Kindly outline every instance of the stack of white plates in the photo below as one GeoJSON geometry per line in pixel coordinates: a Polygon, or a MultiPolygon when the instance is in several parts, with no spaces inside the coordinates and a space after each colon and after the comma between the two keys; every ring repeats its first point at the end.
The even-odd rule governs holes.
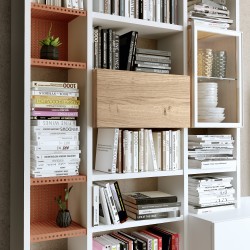
{"type": "Polygon", "coordinates": [[[200,82],[202,83],[198,83],[198,118],[199,122],[222,122],[225,118],[224,112],[224,108],[217,107],[218,103],[218,84],[214,82],[200,82]]]}

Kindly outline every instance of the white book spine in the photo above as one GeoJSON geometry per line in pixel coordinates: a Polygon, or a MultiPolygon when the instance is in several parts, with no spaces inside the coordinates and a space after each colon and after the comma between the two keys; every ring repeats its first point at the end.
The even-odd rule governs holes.
{"type": "Polygon", "coordinates": [[[153,5],[153,0],[148,0],[148,20],[153,21],[154,16],[153,5]]]}
{"type": "Polygon", "coordinates": [[[143,3],[143,18],[144,20],[148,20],[148,14],[147,16],[148,12],[148,1],[150,0],[144,0],[143,3]]]}
{"type": "Polygon", "coordinates": [[[78,0],[78,6],[79,10],[84,10],[84,5],[83,0],[78,0]]]}
{"type": "Polygon", "coordinates": [[[31,139],[33,140],[42,141],[46,141],[44,142],[48,141],[61,140],[79,140],[79,136],[77,135],[53,135],[43,136],[39,136],[31,135],[31,139]]]}
{"type": "Polygon", "coordinates": [[[97,185],[93,185],[92,190],[92,211],[93,215],[92,213],[93,221],[93,226],[98,226],[99,224],[99,186],[97,185]]]}
{"type": "Polygon", "coordinates": [[[125,3],[125,17],[130,17],[130,0],[126,0],[125,3]]]}
{"type": "Polygon", "coordinates": [[[133,159],[133,163],[132,168],[133,166],[133,172],[138,172],[138,160],[139,162],[138,157],[139,157],[138,142],[138,131],[133,131],[132,149],[133,149],[132,155],[133,159]]]}
{"type": "Polygon", "coordinates": [[[64,154],[50,155],[52,154],[44,155],[35,155],[31,154],[31,159],[38,160],[54,159],[58,159],[73,158],[79,158],[79,154],[64,154]]]}
{"type": "Polygon", "coordinates": [[[72,8],[72,1],[70,0],[64,0],[64,7],[68,8],[72,8]]]}
{"type": "Polygon", "coordinates": [[[156,157],[155,148],[153,138],[152,131],[150,128],[148,131],[149,143],[150,151],[149,149],[152,158],[153,164],[153,171],[158,171],[158,169],[156,157]]]}
{"type": "Polygon", "coordinates": [[[124,130],[123,133],[123,151],[124,149],[123,156],[123,172],[126,173],[130,173],[132,170],[132,162],[131,164],[132,159],[132,155],[131,150],[132,152],[131,137],[131,131],[127,130],[124,130]]]}
{"type": "Polygon", "coordinates": [[[77,83],[65,82],[55,82],[39,81],[31,81],[31,87],[47,87],[58,88],[58,90],[59,92],[61,88],[66,89],[64,88],[68,89],[72,89],[70,88],[76,89],[78,88],[78,84],[77,83]]]}
{"type": "Polygon", "coordinates": [[[177,131],[172,131],[172,169],[170,170],[177,170],[177,131]]]}
{"type": "Polygon", "coordinates": [[[116,171],[117,162],[118,150],[118,145],[119,133],[119,129],[117,128],[115,128],[114,141],[113,153],[112,164],[112,173],[115,173],[116,171]]]}
{"type": "Polygon", "coordinates": [[[162,169],[162,145],[161,147],[162,142],[162,138],[161,134],[163,133],[160,132],[153,132],[153,137],[155,149],[156,159],[157,163],[158,171],[161,171],[162,169]]]}
{"type": "Polygon", "coordinates": [[[139,132],[139,172],[143,172],[144,170],[144,129],[140,129],[139,132]]]}
{"type": "Polygon", "coordinates": [[[162,171],[166,171],[167,162],[166,161],[167,159],[166,154],[167,156],[166,151],[166,131],[162,131],[162,171]]]}
{"type": "Polygon", "coordinates": [[[166,131],[166,170],[169,171],[170,169],[171,154],[170,139],[170,132],[172,131],[166,131]]]}
{"type": "Polygon", "coordinates": [[[130,0],[130,18],[135,18],[135,1],[137,0],[130,0]]]}
{"type": "Polygon", "coordinates": [[[74,120],[70,121],[72,120],[32,120],[31,123],[31,125],[36,126],[76,126],[76,121],[74,120]]]}
{"type": "Polygon", "coordinates": [[[74,140],[76,141],[70,140],[58,140],[44,141],[40,140],[42,141],[31,141],[31,145],[34,146],[75,146],[79,145],[79,140],[74,140]]]}
{"type": "Polygon", "coordinates": [[[134,0],[135,2],[135,8],[134,17],[138,19],[139,17],[139,0],[134,0]]]}
{"type": "Polygon", "coordinates": [[[149,142],[148,129],[144,129],[144,171],[146,172],[148,171],[149,161],[149,142]]]}
{"type": "Polygon", "coordinates": [[[104,187],[100,187],[99,192],[100,193],[99,200],[103,213],[103,214],[99,212],[99,221],[106,225],[110,225],[111,223],[110,217],[108,209],[108,207],[105,194],[104,191],[104,187]]]}
{"type": "Polygon", "coordinates": [[[74,9],[78,9],[79,3],[78,5],[78,0],[71,0],[72,2],[72,8],[74,9]]]}
{"type": "Polygon", "coordinates": [[[71,151],[67,150],[39,150],[35,151],[32,151],[32,154],[35,155],[47,155],[52,154],[50,155],[70,154],[77,154],[81,153],[81,150],[69,150],[71,151]]]}
{"type": "Polygon", "coordinates": [[[37,126],[31,126],[31,129],[30,129],[32,133],[39,132],[80,132],[80,126],[53,126],[49,127],[37,126]]]}
{"type": "Polygon", "coordinates": [[[181,131],[179,130],[177,130],[177,170],[180,170],[181,168],[181,131]]]}

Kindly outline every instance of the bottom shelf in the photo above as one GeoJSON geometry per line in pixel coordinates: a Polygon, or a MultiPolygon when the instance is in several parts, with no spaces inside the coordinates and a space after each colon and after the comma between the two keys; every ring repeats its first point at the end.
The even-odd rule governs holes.
{"type": "Polygon", "coordinates": [[[61,228],[56,225],[55,221],[47,221],[45,222],[41,222],[31,223],[31,225],[30,232],[31,230],[30,238],[31,242],[38,242],[66,238],[82,236],[86,235],[86,229],[81,226],[75,222],[73,222],[70,226],[65,228],[61,228]]]}

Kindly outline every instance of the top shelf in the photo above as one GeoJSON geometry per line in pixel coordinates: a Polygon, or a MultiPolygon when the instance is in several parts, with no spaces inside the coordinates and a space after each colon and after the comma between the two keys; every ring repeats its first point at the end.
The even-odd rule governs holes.
{"type": "Polygon", "coordinates": [[[54,6],[48,5],[43,4],[31,3],[31,14],[32,18],[36,18],[52,20],[67,22],[69,22],[78,17],[79,16],[85,16],[87,15],[86,11],[79,10],[75,9],[71,9],[63,7],[54,6]]]}

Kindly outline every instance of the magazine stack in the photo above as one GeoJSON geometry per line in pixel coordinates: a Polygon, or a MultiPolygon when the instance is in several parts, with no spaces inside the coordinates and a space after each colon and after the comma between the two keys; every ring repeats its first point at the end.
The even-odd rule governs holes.
{"type": "Polygon", "coordinates": [[[189,168],[202,169],[232,169],[236,168],[236,160],[233,155],[234,147],[234,141],[232,135],[228,134],[221,135],[188,135],[188,162],[189,168]]]}
{"type": "Polygon", "coordinates": [[[79,136],[80,128],[76,123],[80,102],[78,99],[79,95],[79,90],[76,83],[52,82],[32,81],[31,84],[31,155],[31,168],[30,173],[33,178],[42,177],[70,176],[79,174],[80,155],[81,151],[79,149],[79,136]]]}
{"type": "Polygon", "coordinates": [[[230,209],[234,208],[235,200],[234,196],[235,190],[232,184],[233,177],[232,177],[213,174],[209,175],[201,175],[189,176],[188,193],[189,191],[189,208],[190,212],[197,213],[202,213],[218,211],[223,210],[230,209]]]}
{"type": "Polygon", "coordinates": [[[188,0],[188,15],[190,20],[193,20],[194,24],[203,25],[211,27],[224,29],[228,29],[233,22],[233,21],[230,17],[230,12],[227,7],[227,0],[188,0]]]}

